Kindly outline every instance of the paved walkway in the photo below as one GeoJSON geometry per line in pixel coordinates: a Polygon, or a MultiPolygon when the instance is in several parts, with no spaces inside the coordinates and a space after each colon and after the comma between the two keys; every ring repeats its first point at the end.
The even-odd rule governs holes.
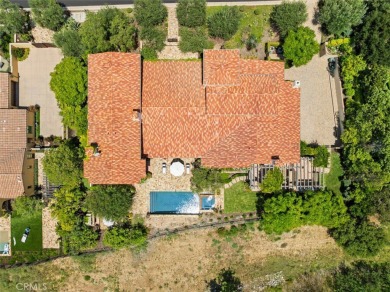
{"type": "Polygon", "coordinates": [[[54,71],[54,67],[61,61],[62,55],[59,48],[38,48],[32,47],[28,58],[22,62],[18,62],[19,74],[19,106],[24,107],[38,104],[40,107],[40,132],[42,136],[47,137],[51,135],[63,137],[63,130],[62,119],[59,113],[60,111],[57,104],[54,93],[50,90],[50,73],[54,71]]]}
{"type": "Polygon", "coordinates": [[[167,39],[165,43],[165,48],[160,52],[158,52],[158,59],[195,59],[199,58],[199,53],[185,53],[181,52],[178,46],[180,38],[179,35],[179,26],[176,14],[176,7],[168,7],[168,30],[167,39]],[[168,39],[177,39],[177,42],[168,42],[168,39]]]}
{"type": "MultiPolygon", "coordinates": [[[[337,73],[333,79],[327,70],[328,63],[327,59],[332,56],[328,55],[323,56],[315,55],[311,61],[306,65],[299,67],[295,67],[285,70],[285,78],[288,80],[299,80],[301,83],[301,139],[309,143],[314,142],[325,145],[339,145],[340,124],[339,115],[343,120],[343,98],[341,90],[340,80],[337,73]]],[[[321,39],[320,25],[314,21],[314,15],[318,0],[307,0],[307,4],[309,17],[305,24],[307,26],[314,30],[316,34],[316,39],[319,43],[321,39]]]]}

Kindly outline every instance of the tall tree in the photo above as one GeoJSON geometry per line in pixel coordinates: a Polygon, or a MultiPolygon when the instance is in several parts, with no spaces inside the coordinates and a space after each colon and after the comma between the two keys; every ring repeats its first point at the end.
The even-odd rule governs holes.
{"type": "Polygon", "coordinates": [[[283,46],[284,53],[285,59],[293,63],[292,64],[297,67],[307,64],[311,60],[313,56],[319,52],[319,45],[315,39],[315,35],[314,31],[307,27],[300,27],[295,31],[290,31],[285,39],[283,46]]]}
{"type": "Polygon", "coordinates": [[[134,5],[134,10],[135,18],[139,25],[144,26],[154,26],[163,23],[167,16],[167,8],[163,5],[161,0],[135,0],[134,5]]]}
{"type": "Polygon", "coordinates": [[[48,178],[51,183],[59,185],[76,186],[80,183],[82,176],[82,169],[84,154],[84,149],[80,147],[79,142],[75,139],[63,141],[58,148],[54,148],[46,152],[45,156],[43,160],[43,167],[44,171],[48,178]]]}
{"type": "Polygon", "coordinates": [[[136,45],[136,30],[132,22],[132,19],[122,11],[116,8],[107,7],[96,12],[87,12],[86,20],[82,25],[79,31],[81,38],[87,52],[88,53],[97,53],[111,51],[116,51],[129,52],[135,49],[136,45]]]}
{"type": "Polygon", "coordinates": [[[206,22],[206,0],[179,0],[176,11],[179,24],[182,26],[193,27],[203,26],[206,22]]]}
{"type": "Polygon", "coordinates": [[[285,37],[289,31],[297,30],[299,26],[300,26],[307,20],[308,16],[306,6],[303,1],[294,1],[296,2],[288,1],[283,1],[281,5],[275,5],[271,14],[270,19],[272,23],[277,29],[282,37],[285,37]]]}
{"type": "Polygon", "coordinates": [[[364,0],[323,0],[319,6],[319,20],[325,29],[327,33],[337,35],[335,36],[348,35],[352,32],[352,27],[360,24],[367,9],[364,0]]]}
{"type": "Polygon", "coordinates": [[[223,8],[212,15],[207,19],[207,22],[210,36],[215,37],[221,38],[225,40],[229,40],[237,31],[239,26],[240,17],[240,13],[237,7],[233,6],[224,6],[223,8]]]}
{"type": "Polygon", "coordinates": [[[73,18],[69,18],[65,24],[62,29],[54,34],[54,41],[57,47],[60,47],[64,56],[69,57],[81,57],[85,50],[82,42],[81,37],[78,31],[79,25],[73,18]]]}
{"type": "Polygon", "coordinates": [[[55,93],[56,99],[60,109],[64,124],[69,127],[76,130],[81,135],[86,133],[87,125],[87,113],[86,109],[87,87],[87,68],[84,63],[80,59],[73,57],[65,57],[55,68],[51,75],[50,88],[55,93]]]}
{"type": "Polygon", "coordinates": [[[23,9],[19,8],[17,4],[12,3],[8,0],[0,0],[0,35],[2,32],[11,35],[15,33],[20,33],[24,32],[27,26],[27,17],[23,9]]]}
{"type": "Polygon", "coordinates": [[[389,47],[390,39],[390,2],[385,0],[374,0],[370,1],[367,1],[368,6],[368,10],[361,25],[354,30],[354,39],[358,52],[364,55],[366,60],[369,64],[376,65],[374,64],[381,65],[390,66],[390,51],[389,47]]]}
{"type": "Polygon", "coordinates": [[[275,168],[269,171],[268,171],[264,179],[261,184],[260,188],[262,192],[267,193],[274,193],[280,191],[282,186],[283,180],[283,175],[280,169],[279,168],[275,168]]]}
{"type": "Polygon", "coordinates": [[[127,185],[99,185],[92,187],[86,199],[86,206],[91,212],[100,217],[105,218],[109,220],[118,221],[125,219],[128,215],[131,207],[133,198],[135,191],[134,187],[127,185]]]}
{"type": "Polygon", "coordinates": [[[56,31],[60,29],[64,23],[66,19],[63,8],[54,0],[29,0],[29,5],[31,9],[34,21],[43,27],[56,31]]]}

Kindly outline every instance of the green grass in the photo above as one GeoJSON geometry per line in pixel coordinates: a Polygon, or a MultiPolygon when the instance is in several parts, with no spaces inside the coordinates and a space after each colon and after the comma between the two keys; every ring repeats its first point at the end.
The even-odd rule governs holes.
{"type": "Polygon", "coordinates": [[[235,184],[230,188],[225,189],[224,196],[224,213],[233,213],[256,212],[257,193],[250,190],[248,184],[244,182],[239,182],[235,184]]]}
{"type": "Polygon", "coordinates": [[[42,213],[40,212],[35,215],[29,217],[25,217],[11,216],[11,240],[12,244],[11,251],[42,251],[42,213]],[[21,239],[24,233],[24,229],[28,227],[31,229],[28,237],[25,243],[21,243],[21,239]],[[15,238],[16,244],[15,246],[13,238],[15,238]]]}
{"type": "Polygon", "coordinates": [[[34,115],[35,119],[35,138],[38,139],[40,135],[40,110],[37,110],[34,115]]]}
{"type": "Polygon", "coordinates": [[[329,174],[325,174],[325,184],[326,188],[336,194],[341,195],[340,186],[341,188],[341,183],[340,178],[343,174],[344,173],[342,167],[339,154],[335,152],[331,152],[331,166],[329,174]]]}
{"type": "MultiPolygon", "coordinates": [[[[244,47],[245,44],[242,42],[243,36],[253,34],[256,38],[259,43],[263,35],[264,29],[268,29],[270,25],[269,16],[272,10],[273,6],[240,6],[240,13],[241,17],[238,30],[234,36],[229,40],[225,44],[225,48],[229,49],[240,48],[244,47]],[[254,12],[255,10],[259,12],[257,16],[254,12]]],[[[218,11],[222,9],[223,6],[212,6],[207,8],[207,17],[211,16],[218,11]]]]}

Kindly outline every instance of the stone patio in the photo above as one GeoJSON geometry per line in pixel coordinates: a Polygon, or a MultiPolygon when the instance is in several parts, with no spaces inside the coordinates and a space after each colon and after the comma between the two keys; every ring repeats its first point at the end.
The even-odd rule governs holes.
{"type": "Polygon", "coordinates": [[[59,249],[59,238],[55,231],[57,223],[57,222],[51,215],[51,213],[49,207],[47,207],[42,210],[42,245],[44,249],[46,248],[55,249],[59,249]]]}
{"type": "MultiPolygon", "coordinates": [[[[136,192],[133,204],[132,211],[134,215],[140,215],[145,217],[149,211],[150,207],[149,205],[150,203],[149,193],[152,191],[168,191],[172,190],[179,191],[191,191],[191,181],[192,174],[186,174],[186,171],[181,177],[176,177],[171,174],[169,170],[169,166],[174,158],[163,159],[159,158],[150,159],[150,164],[148,167],[148,171],[152,173],[152,177],[145,182],[140,184],[135,184],[136,192]],[[167,165],[167,170],[166,174],[162,174],[162,164],[165,162],[167,165]]],[[[184,166],[187,163],[192,163],[195,159],[180,159],[184,162],[184,166]]]]}

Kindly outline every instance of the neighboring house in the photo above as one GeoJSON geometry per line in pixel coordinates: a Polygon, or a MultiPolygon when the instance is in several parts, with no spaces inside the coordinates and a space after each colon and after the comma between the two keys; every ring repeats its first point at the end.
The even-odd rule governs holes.
{"type": "Polygon", "coordinates": [[[241,59],[238,50],[204,50],[203,61],[142,61],[139,54],[119,53],[103,53],[89,56],[88,144],[92,146],[87,149],[87,158],[84,164],[84,174],[92,184],[137,184],[146,172],[146,158],[201,158],[203,166],[221,168],[231,168],[248,167],[254,164],[275,164],[296,163],[300,161],[300,90],[293,87],[293,82],[284,81],[284,62],[241,59]]]}
{"type": "Polygon", "coordinates": [[[14,93],[12,84],[11,75],[7,73],[0,73],[0,207],[6,201],[22,195],[32,195],[34,192],[34,157],[30,150],[34,143],[34,113],[25,109],[20,109],[13,106],[13,98],[14,93]]]}

